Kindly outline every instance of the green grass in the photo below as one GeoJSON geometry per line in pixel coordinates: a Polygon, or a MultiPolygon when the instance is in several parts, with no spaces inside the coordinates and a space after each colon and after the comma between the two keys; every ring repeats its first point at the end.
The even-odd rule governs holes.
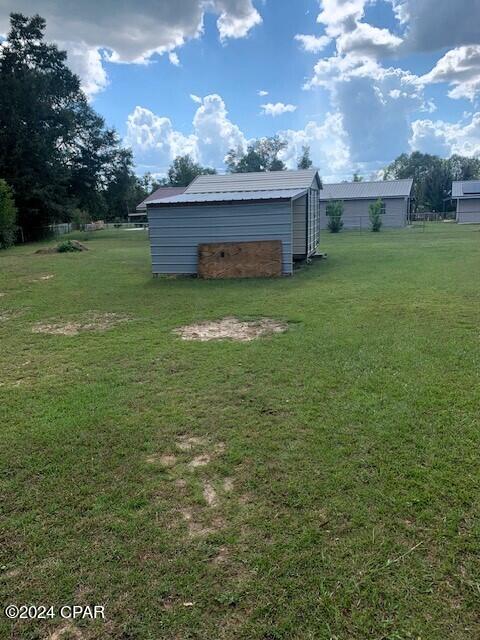
{"type": "MultiPolygon", "coordinates": [[[[1,475],[0,582],[4,604],[105,604],[107,620],[75,622],[84,639],[321,640],[469,640],[480,637],[479,599],[480,595],[480,418],[480,234],[476,227],[435,223],[422,230],[324,234],[321,244],[329,258],[298,270],[293,279],[222,281],[151,278],[147,236],[142,232],[106,231],[91,235],[86,253],[36,256],[32,244],[0,253],[0,380],[1,475]],[[182,324],[230,315],[245,319],[265,316],[290,321],[288,333],[251,342],[182,342],[171,331],[182,324]],[[32,333],[34,323],[76,320],[93,311],[127,314],[132,320],[102,332],[86,332],[73,337],[32,333]],[[217,490],[218,505],[211,509],[204,500],[201,484],[207,481],[217,490]],[[186,452],[176,446],[182,435],[203,438],[205,442],[186,452]],[[211,455],[210,463],[192,470],[187,463],[204,452],[211,455]],[[176,455],[174,467],[162,467],[161,455],[176,455]],[[209,529],[204,535],[189,535],[189,524],[209,529]],[[233,479],[233,491],[223,490],[224,478],[233,479]]],[[[10,622],[0,614],[0,638],[42,639],[64,626],[63,620],[10,622]]]]}

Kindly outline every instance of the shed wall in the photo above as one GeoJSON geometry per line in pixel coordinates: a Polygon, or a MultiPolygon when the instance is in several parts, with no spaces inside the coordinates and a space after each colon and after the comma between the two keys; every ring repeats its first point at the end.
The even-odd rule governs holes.
{"type": "Polygon", "coordinates": [[[278,202],[244,203],[237,204],[157,207],[152,205],[148,207],[149,231],[152,262],[152,270],[154,274],[196,274],[198,261],[197,251],[199,243],[232,242],[263,240],[280,240],[282,244],[282,266],[284,274],[292,274],[292,220],[291,201],[278,202]]]}
{"type": "Polygon", "coordinates": [[[466,199],[457,199],[457,222],[462,223],[480,223],[480,198],[470,198],[466,199]]]}
{"type": "MultiPolygon", "coordinates": [[[[373,199],[358,199],[356,200],[343,200],[344,210],[343,216],[344,228],[349,229],[367,229],[369,226],[369,205],[377,200],[373,199]]],[[[382,200],[385,204],[385,213],[382,218],[384,227],[389,228],[395,228],[404,227],[407,222],[408,200],[401,198],[386,198],[382,200]]],[[[328,219],[326,215],[326,208],[327,202],[321,199],[320,206],[321,229],[327,228],[328,219]]]]}
{"type": "Polygon", "coordinates": [[[293,201],[292,208],[293,206],[293,254],[301,256],[305,255],[306,251],[306,209],[307,199],[306,195],[293,201]]]}

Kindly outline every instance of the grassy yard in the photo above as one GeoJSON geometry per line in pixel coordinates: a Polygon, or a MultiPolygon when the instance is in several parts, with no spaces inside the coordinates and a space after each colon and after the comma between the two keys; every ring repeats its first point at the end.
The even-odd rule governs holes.
{"type": "Polygon", "coordinates": [[[480,229],[434,223],[422,230],[324,235],[321,243],[329,258],[299,270],[293,278],[261,281],[208,281],[152,278],[145,232],[105,231],[92,236],[87,253],[38,256],[33,244],[0,253],[0,511],[0,581],[3,604],[104,604],[106,621],[9,621],[0,613],[0,639],[66,638],[131,640],[186,639],[217,640],[471,640],[480,636],[480,229]],[[250,342],[183,342],[171,332],[180,325],[231,315],[247,320],[265,316],[290,322],[287,333],[250,342]],[[37,323],[75,322],[93,314],[119,313],[124,321],[107,329],[66,336],[31,332],[37,323]]]}

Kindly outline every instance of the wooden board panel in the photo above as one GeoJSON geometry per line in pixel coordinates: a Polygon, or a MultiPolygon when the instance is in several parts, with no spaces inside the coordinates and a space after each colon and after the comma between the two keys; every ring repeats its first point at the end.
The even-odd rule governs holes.
{"type": "Polygon", "coordinates": [[[282,243],[279,239],[269,241],[234,242],[220,243],[208,243],[198,245],[198,276],[205,278],[236,278],[259,277],[276,277],[282,275],[282,243]]]}

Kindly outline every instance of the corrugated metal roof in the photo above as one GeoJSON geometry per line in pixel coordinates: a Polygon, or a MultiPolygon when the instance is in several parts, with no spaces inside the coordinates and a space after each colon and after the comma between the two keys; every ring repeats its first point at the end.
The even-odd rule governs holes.
{"type": "Polygon", "coordinates": [[[181,194],[185,192],[186,187],[168,187],[160,187],[157,189],[140,203],[136,208],[136,212],[146,212],[146,203],[153,200],[157,200],[181,194]]]}
{"type": "Polygon", "coordinates": [[[452,181],[452,198],[460,198],[465,197],[472,198],[476,198],[480,197],[480,181],[476,180],[472,180],[468,181],[452,181]]]}
{"type": "Polygon", "coordinates": [[[312,184],[317,174],[316,169],[309,169],[307,170],[275,171],[266,172],[234,173],[223,175],[204,175],[196,177],[187,188],[185,193],[210,193],[215,192],[219,193],[287,189],[308,189],[312,184]]]}
{"type": "Polygon", "coordinates": [[[324,184],[320,194],[320,200],[341,199],[379,198],[396,197],[408,197],[410,196],[413,183],[413,179],[398,180],[367,182],[350,182],[331,184],[324,184]]]}
{"type": "Polygon", "coordinates": [[[238,192],[193,193],[188,193],[168,198],[164,198],[149,202],[148,205],[159,205],[164,206],[172,204],[189,204],[215,202],[246,201],[261,200],[276,200],[280,199],[287,200],[296,198],[306,193],[308,189],[279,189],[275,190],[248,191],[238,192]]]}

